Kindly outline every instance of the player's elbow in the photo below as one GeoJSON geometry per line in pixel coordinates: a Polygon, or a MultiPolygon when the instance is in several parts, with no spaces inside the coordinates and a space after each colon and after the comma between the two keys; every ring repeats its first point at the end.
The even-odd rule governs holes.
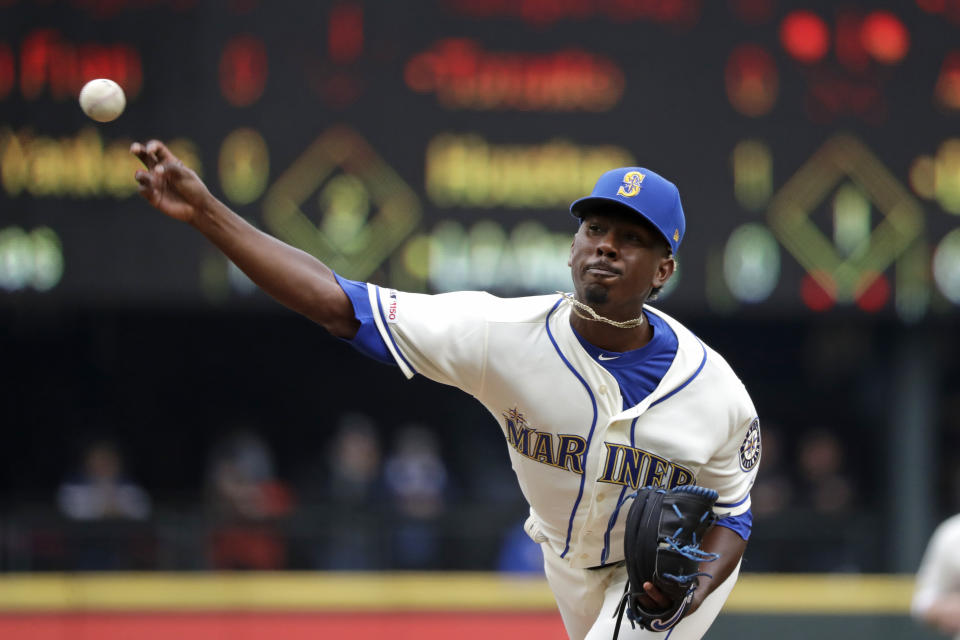
{"type": "Polygon", "coordinates": [[[297,310],[321,326],[331,334],[336,337],[349,340],[355,337],[360,327],[360,323],[355,316],[354,309],[350,299],[337,283],[330,284],[323,281],[320,286],[316,287],[302,298],[303,308],[297,310]]]}
{"type": "Polygon", "coordinates": [[[317,321],[322,326],[332,335],[338,338],[347,340],[351,340],[356,336],[360,327],[360,323],[352,315],[349,319],[345,318],[334,318],[323,321],[317,321]]]}

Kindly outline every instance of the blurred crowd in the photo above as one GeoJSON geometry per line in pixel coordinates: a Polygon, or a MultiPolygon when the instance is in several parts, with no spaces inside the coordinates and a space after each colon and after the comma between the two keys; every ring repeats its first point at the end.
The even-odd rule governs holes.
{"type": "MultiPolygon", "coordinates": [[[[149,568],[165,563],[175,568],[272,570],[287,569],[365,570],[450,568],[450,556],[475,555],[464,568],[526,572],[542,572],[539,550],[521,529],[526,510],[518,492],[492,499],[495,489],[484,494],[485,479],[464,480],[472,471],[442,446],[441,434],[432,424],[408,423],[386,430],[365,413],[349,412],[338,417],[324,448],[295,470],[280,469],[268,435],[247,424],[227,429],[211,446],[191,517],[181,514],[173,528],[183,547],[193,547],[194,559],[175,558],[188,552],[159,552],[156,531],[171,516],[162,499],[137,482],[137,469],[128,467],[120,443],[106,438],[87,441],[78,451],[76,467],[66,472],[54,498],[59,517],[71,524],[58,542],[53,527],[40,532],[34,569],[104,569],[149,568]]],[[[756,533],[745,559],[751,571],[870,571],[859,527],[870,526],[863,489],[856,482],[861,475],[847,445],[827,427],[816,426],[797,434],[769,422],[763,429],[761,472],[752,493],[756,533]]]]}
{"type": "Polygon", "coordinates": [[[751,492],[753,514],[758,527],[778,530],[788,544],[753,545],[748,556],[751,571],[813,571],[822,572],[843,571],[858,572],[869,568],[866,564],[869,553],[875,550],[864,544],[860,534],[863,528],[871,526],[864,518],[863,508],[869,501],[857,485],[856,479],[862,477],[840,438],[825,427],[814,427],[789,440],[784,429],[773,423],[763,426],[761,471],[751,492]],[[785,535],[791,530],[802,535],[785,535]]]}
{"type": "MultiPolygon", "coordinates": [[[[359,413],[343,414],[322,456],[302,477],[287,478],[278,469],[267,437],[246,425],[229,430],[212,446],[204,474],[204,485],[197,493],[206,529],[204,563],[211,569],[277,570],[292,567],[334,569],[430,568],[437,566],[438,522],[444,517],[450,486],[447,467],[434,432],[424,425],[409,422],[395,431],[389,444],[371,418],[359,413]],[[299,541],[292,523],[297,515],[307,511],[321,522],[317,544],[299,541]],[[390,522],[387,536],[377,522],[390,522]]],[[[57,491],[56,506],[62,517],[76,523],[72,531],[82,530],[84,523],[105,531],[103,524],[144,523],[157,518],[149,491],[136,481],[136,469],[128,469],[118,442],[98,438],[82,446],[75,469],[68,471],[57,491]]],[[[70,569],[116,569],[136,563],[136,552],[112,536],[84,536],[83,548],[60,548],[70,569]]]]}

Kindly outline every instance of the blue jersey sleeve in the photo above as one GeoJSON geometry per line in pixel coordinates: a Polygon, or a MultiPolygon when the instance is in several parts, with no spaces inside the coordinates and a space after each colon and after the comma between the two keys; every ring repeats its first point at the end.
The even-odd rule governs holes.
{"type": "Polygon", "coordinates": [[[362,353],[380,362],[396,366],[396,364],[376,326],[373,314],[377,312],[372,309],[368,293],[367,284],[346,279],[335,273],[337,281],[350,300],[354,310],[354,315],[361,325],[356,335],[352,340],[345,339],[343,340],[362,353]]]}
{"type": "Polygon", "coordinates": [[[730,529],[736,533],[744,540],[748,540],[752,529],[752,510],[749,509],[740,515],[723,517],[716,521],[716,526],[722,526],[730,529]]]}

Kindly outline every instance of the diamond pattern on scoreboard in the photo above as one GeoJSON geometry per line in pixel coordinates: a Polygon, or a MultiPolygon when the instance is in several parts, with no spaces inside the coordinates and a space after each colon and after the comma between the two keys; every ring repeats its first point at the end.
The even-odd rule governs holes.
{"type": "Polygon", "coordinates": [[[834,291],[838,301],[850,301],[859,298],[891,264],[906,252],[923,231],[925,216],[920,205],[873,154],[857,138],[842,134],[832,138],[816,151],[774,197],[768,210],[768,220],[779,241],[824,289],[834,291]],[[843,180],[850,180],[862,189],[872,205],[882,214],[883,218],[872,230],[863,248],[844,257],[834,244],[813,222],[811,215],[843,180]]]}
{"type": "Polygon", "coordinates": [[[271,186],[264,199],[263,210],[265,224],[277,237],[313,255],[344,276],[360,280],[366,279],[391,255],[416,227],[421,218],[421,204],[415,193],[371,148],[361,136],[347,127],[336,127],[328,130],[315,140],[271,186]],[[353,186],[357,196],[369,203],[369,210],[351,231],[336,233],[337,226],[329,223],[337,211],[328,211],[316,203],[324,201],[327,186],[339,178],[346,178],[353,186]]]}

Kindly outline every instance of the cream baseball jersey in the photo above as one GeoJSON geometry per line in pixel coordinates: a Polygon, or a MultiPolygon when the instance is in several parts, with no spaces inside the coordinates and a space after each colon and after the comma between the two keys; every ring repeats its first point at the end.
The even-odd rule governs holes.
{"type": "MultiPolygon", "coordinates": [[[[916,575],[915,588],[911,605],[911,614],[921,620],[937,602],[960,593],[960,555],[956,552],[960,544],[960,513],[942,522],[933,532],[916,575]]],[[[960,640],[960,633],[956,633],[953,640],[960,640]]]]}
{"type": "Polygon", "coordinates": [[[502,299],[483,292],[462,292],[433,295],[403,293],[367,283],[364,302],[353,283],[339,279],[352,299],[364,332],[376,331],[387,351],[408,378],[418,373],[436,381],[455,386],[476,397],[499,422],[520,487],[532,510],[526,531],[537,541],[544,542],[571,567],[592,567],[622,560],[623,549],[624,499],[638,487],[653,485],[669,487],[693,482],[719,491],[717,513],[740,523],[731,527],[744,537],[743,515],[749,516],[749,494],[759,461],[759,426],[754,408],[743,385],[724,360],[676,320],[648,306],[647,317],[664,331],[675,335],[676,350],[653,391],[635,403],[625,403],[618,380],[603,364],[603,354],[591,354],[569,325],[570,305],[559,295],[502,299]],[[366,301],[369,317],[361,317],[366,301]]]}

